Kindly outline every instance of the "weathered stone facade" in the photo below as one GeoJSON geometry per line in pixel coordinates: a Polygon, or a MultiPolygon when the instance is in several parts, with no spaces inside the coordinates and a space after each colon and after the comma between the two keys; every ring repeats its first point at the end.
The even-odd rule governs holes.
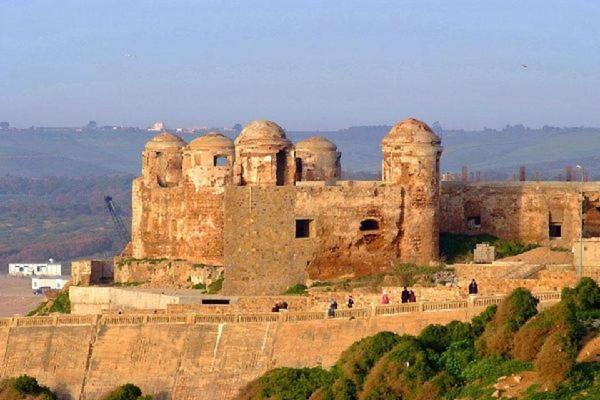
{"type": "Polygon", "coordinates": [[[255,121],[247,125],[234,142],[220,134],[207,134],[187,144],[176,136],[164,133],[151,140],[144,149],[142,177],[134,180],[131,256],[135,259],[181,259],[194,263],[225,266],[225,292],[261,294],[279,293],[291,285],[309,279],[323,279],[347,275],[351,276],[384,271],[395,263],[408,262],[428,264],[438,259],[439,159],[441,154],[440,139],[422,122],[409,118],[396,125],[382,143],[384,164],[383,180],[378,182],[340,181],[340,154],[334,144],[324,138],[312,137],[295,145],[288,140],[283,129],[271,121],[255,121]]]}

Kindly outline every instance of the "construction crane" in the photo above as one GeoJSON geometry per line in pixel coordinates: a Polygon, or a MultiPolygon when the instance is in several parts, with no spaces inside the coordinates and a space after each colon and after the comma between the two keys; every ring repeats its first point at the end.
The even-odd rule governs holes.
{"type": "Polygon", "coordinates": [[[106,204],[106,208],[112,218],[118,235],[123,244],[126,245],[129,241],[129,233],[120,215],[120,209],[111,196],[105,196],[104,200],[106,204]]]}

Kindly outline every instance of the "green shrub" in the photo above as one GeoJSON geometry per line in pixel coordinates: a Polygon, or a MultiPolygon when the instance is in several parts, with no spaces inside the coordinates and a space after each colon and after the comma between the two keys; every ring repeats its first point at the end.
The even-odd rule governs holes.
{"type": "Polygon", "coordinates": [[[480,336],[483,332],[486,326],[494,317],[497,311],[498,307],[497,305],[492,305],[487,307],[485,311],[473,318],[471,323],[472,327],[472,331],[474,336],[480,336]]]}
{"type": "Polygon", "coordinates": [[[364,387],[359,397],[360,400],[386,400],[410,398],[410,394],[415,392],[421,386],[436,374],[436,369],[428,357],[426,352],[415,337],[404,335],[395,346],[378,361],[365,380],[364,387]]]}
{"type": "Polygon", "coordinates": [[[141,389],[137,386],[131,383],[127,383],[119,387],[107,395],[103,400],[140,400],[144,398],[148,398],[148,396],[142,397],[142,393],[141,389]]]}
{"type": "Polygon", "coordinates": [[[220,277],[220,278],[214,281],[208,285],[208,288],[207,293],[210,294],[216,294],[220,292],[222,288],[224,280],[224,277],[220,277]]]}
{"type": "Polygon", "coordinates": [[[68,289],[60,292],[53,302],[49,309],[49,313],[57,312],[62,313],[71,313],[71,306],[68,289]]]}
{"type": "Polygon", "coordinates": [[[514,241],[507,241],[485,233],[473,235],[446,233],[441,233],[439,245],[440,249],[440,255],[446,262],[451,263],[472,259],[472,253],[478,243],[488,243],[496,247],[496,254],[498,258],[513,256],[533,249],[540,246],[537,244],[524,244],[514,241]]]}
{"type": "Polygon", "coordinates": [[[302,284],[296,284],[292,286],[291,286],[285,291],[281,294],[286,295],[306,295],[308,294],[307,289],[308,289],[306,285],[302,284]]]}
{"type": "Polygon", "coordinates": [[[197,283],[192,286],[193,289],[204,290],[206,289],[206,285],[203,283],[197,283]]]}
{"type": "Polygon", "coordinates": [[[48,400],[56,400],[57,397],[48,387],[39,385],[39,384],[35,378],[27,375],[21,375],[13,381],[12,387],[21,395],[24,396],[29,395],[40,396],[48,400]]]}
{"type": "Polygon", "coordinates": [[[461,380],[465,379],[464,372],[468,365],[475,360],[476,355],[472,340],[463,340],[454,342],[450,345],[446,351],[441,354],[438,361],[439,369],[444,370],[454,377],[461,380]]]}
{"type": "Polygon", "coordinates": [[[538,301],[528,290],[521,288],[516,288],[500,305],[492,320],[486,324],[484,332],[479,338],[476,343],[478,351],[487,356],[494,355],[506,356],[511,352],[513,344],[513,339],[514,333],[532,317],[537,313],[537,305],[538,301]]]}
{"type": "Polygon", "coordinates": [[[311,394],[321,387],[329,386],[331,382],[331,375],[326,371],[319,367],[313,368],[303,368],[299,369],[289,368],[278,368],[270,371],[261,377],[247,385],[241,392],[239,400],[257,400],[261,399],[284,400],[305,400],[309,398],[311,394]]]}

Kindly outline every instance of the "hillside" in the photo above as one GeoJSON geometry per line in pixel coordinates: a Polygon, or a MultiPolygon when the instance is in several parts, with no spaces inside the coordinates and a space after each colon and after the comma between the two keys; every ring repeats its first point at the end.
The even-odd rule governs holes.
{"type": "MultiPolygon", "coordinates": [[[[560,128],[548,127],[533,129],[519,125],[497,130],[488,129],[479,131],[447,130],[437,129],[443,140],[442,170],[458,172],[463,164],[467,165],[470,171],[484,171],[489,178],[504,179],[512,177],[521,165],[528,166],[528,176],[533,177],[534,171],[540,171],[543,179],[554,179],[564,174],[565,165],[583,165],[594,175],[600,168],[600,128],[560,128]]],[[[154,134],[140,130],[101,130],[78,132],[62,129],[42,129],[38,128],[19,132],[0,132],[0,174],[27,177],[62,176],[68,177],[97,176],[121,174],[139,174],[141,152],[145,144],[154,134]]],[[[391,126],[374,126],[354,127],[336,131],[312,132],[289,132],[290,138],[295,141],[317,134],[325,136],[334,141],[342,152],[342,167],[354,176],[365,177],[376,177],[381,167],[380,142],[391,126]]],[[[191,141],[195,136],[183,134],[185,141],[191,141]]]]}
{"type": "Polygon", "coordinates": [[[104,195],[111,195],[121,207],[123,219],[129,224],[131,206],[130,195],[131,176],[72,178],[42,178],[36,179],[5,176],[0,178],[0,272],[6,272],[7,263],[12,261],[31,262],[41,262],[50,258],[67,263],[73,259],[92,255],[109,257],[121,250],[123,245],[115,234],[111,218],[104,207],[104,195]]]}

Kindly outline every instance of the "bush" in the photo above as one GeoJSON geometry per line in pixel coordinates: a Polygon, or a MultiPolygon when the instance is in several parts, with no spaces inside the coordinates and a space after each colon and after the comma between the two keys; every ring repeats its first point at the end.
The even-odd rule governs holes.
{"type": "Polygon", "coordinates": [[[291,286],[285,291],[281,294],[286,295],[307,295],[307,286],[303,284],[296,284],[292,286],[291,286]]]}
{"type": "Polygon", "coordinates": [[[381,332],[376,335],[364,338],[354,343],[346,350],[342,354],[332,370],[335,381],[331,388],[326,389],[326,398],[345,399],[350,399],[355,398],[357,394],[362,388],[367,375],[379,359],[399,342],[400,338],[397,334],[390,332],[381,332]]]}
{"type": "Polygon", "coordinates": [[[473,318],[471,324],[472,328],[472,332],[474,336],[480,336],[483,332],[488,322],[492,321],[497,311],[498,307],[497,305],[491,305],[486,308],[486,310],[479,315],[473,318]]]}
{"type": "Polygon", "coordinates": [[[305,400],[309,398],[311,394],[321,387],[327,386],[331,384],[331,375],[326,371],[318,367],[313,368],[303,368],[299,369],[289,368],[278,368],[270,371],[261,377],[247,385],[240,393],[242,393],[238,400],[244,400],[272,399],[275,400],[305,400]]]}
{"type": "Polygon", "coordinates": [[[477,350],[484,355],[495,355],[506,356],[512,351],[514,333],[533,316],[537,313],[537,305],[538,301],[528,290],[521,288],[517,288],[501,303],[491,322],[487,323],[483,333],[476,343],[477,350]]]}
{"type": "Polygon", "coordinates": [[[127,383],[119,387],[107,395],[103,400],[142,400],[142,393],[141,389],[137,386],[131,383],[127,383]]]}
{"type": "Polygon", "coordinates": [[[431,364],[426,352],[415,337],[405,335],[400,338],[398,344],[380,359],[373,368],[365,380],[364,387],[359,397],[360,400],[372,400],[403,399],[413,393],[436,374],[435,366],[431,364]]]}
{"type": "Polygon", "coordinates": [[[197,283],[192,286],[192,289],[204,290],[206,289],[206,285],[203,283],[197,283]]]}
{"type": "Polygon", "coordinates": [[[535,367],[538,372],[538,380],[544,387],[544,389],[555,389],[567,376],[574,366],[577,353],[577,349],[574,343],[567,337],[556,332],[546,339],[535,361],[535,367]]]}
{"type": "Polygon", "coordinates": [[[41,396],[48,400],[56,400],[57,397],[48,387],[39,385],[36,379],[30,376],[26,375],[22,375],[15,379],[12,385],[15,390],[22,396],[30,395],[37,396],[41,396]]]}
{"type": "Polygon", "coordinates": [[[220,292],[222,288],[224,280],[224,277],[220,277],[220,278],[214,281],[210,284],[208,285],[208,289],[207,293],[210,294],[216,294],[220,292]]]}
{"type": "Polygon", "coordinates": [[[438,361],[439,369],[444,370],[457,379],[464,380],[464,371],[469,364],[475,360],[476,356],[473,342],[469,340],[453,342],[446,351],[442,353],[438,361]]]}
{"type": "Polygon", "coordinates": [[[496,247],[496,254],[498,258],[513,256],[533,249],[540,246],[537,244],[523,244],[519,242],[503,240],[491,235],[485,233],[473,235],[445,233],[440,233],[440,255],[447,263],[454,263],[458,261],[463,261],[472,258],[472,253],[478,243],[488,243],[496,247]]]}
{"type": "Polygon", "coordinates": [[[62,313],[71,313],[71,306],[68,289],[64,291],[60,291],[58,295],[54,300],[48,311],[51,313],[55,312],[62,313]]]}

